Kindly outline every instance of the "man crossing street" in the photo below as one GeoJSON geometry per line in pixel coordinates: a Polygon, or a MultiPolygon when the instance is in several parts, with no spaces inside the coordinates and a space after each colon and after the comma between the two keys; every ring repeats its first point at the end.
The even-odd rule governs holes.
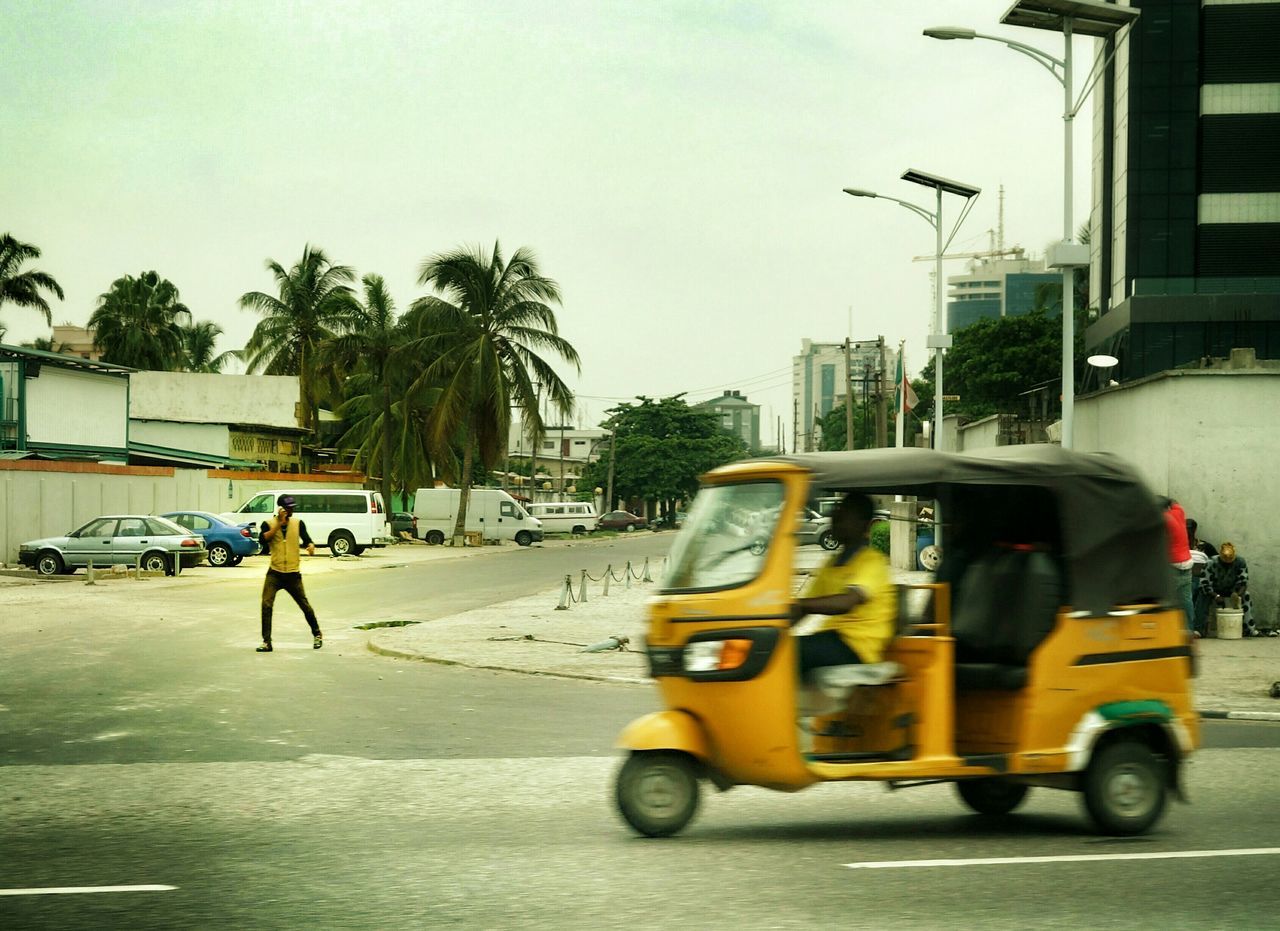
{"type": "Polygon", "coordinates": [[[300,549],[305,546],[310,557],[314,555],[315,547],[303,521],[292,517],[297,503],[291,495],[282,495],[278,501],[278,509],[274,518],[263,523],[261,527],[261,538],[269,546],[270,562],[261,595],[261,624],[262,642],[256,652],[272,652],[272,623],[273,607],[277,591],[284,590],[291,596],[302,611],[313,635],[313,649],[320,649],[323,644],[323,637],[314,611],[305,594],[300,568],[300,549]]]}

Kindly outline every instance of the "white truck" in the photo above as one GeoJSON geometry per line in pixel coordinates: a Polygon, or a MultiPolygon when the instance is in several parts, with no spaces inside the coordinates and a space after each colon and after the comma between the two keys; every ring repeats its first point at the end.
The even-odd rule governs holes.
{"type": "MultiPolygon", "coordinates": [[[[504,490],[491,488],[471,488],[466,517],[465,531],[482,533],[484,540],[513,540],[522,547],[543,540],[543,529],[540,521],[532,517],[504,490]]],[[[415,492],[413,514],[418,520],[418,532],[427,543],[438,545],[442,544],[454,534],[461,490],[454,488],[420,488],[415,492]]]]}

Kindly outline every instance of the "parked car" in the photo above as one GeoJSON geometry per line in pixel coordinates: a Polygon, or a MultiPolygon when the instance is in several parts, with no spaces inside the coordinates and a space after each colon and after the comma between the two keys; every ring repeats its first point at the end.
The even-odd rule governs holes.
{"type": "Polygon", "coordinates": [[[832,521],[831,516],[824,516],[813,509],[804,509],[797,517],[797,526],[795,532],[798,544],[803,545],[817,544],[826,550],[834,550],[840,545],[831,529],[832,521]]]}
{"type": "Polygon", "coordinates": [[[147,515],[110,515],[96,518],[63,536],[50,537],[22,543],[19,548],[19,562],[45,575],[71,574],[92,562],[96,567],[115,564],[138,565],[145,569],[173,575],[176,565],[186,569],[205,561],[207,552],[198,536],[162,517],[147,515]]]}
{"type": "Polygon", "coordinates": [[[161,516],[192,532],[201,536],[208,553],[209,566],[221,567],[238,565],[245,556],[257,554],[259,546],[257,539],[258,525],[253,522],[234,524],[208,512],[198,511],[180,511],[167,513],[161,516]]]}
{"type": "Polygon", "coordinates": [[[607,513],[600,518],[598,524],[598,529],[622,530],[627,532],[647,528],[647,520],[624,510],[616,510],[607,513]]]}
{"type": "Polygon", "coordinates": [[[418,539],[417,519],[412,513],[404,512],[395,512],[390,515],[390,524],[392,535],[399,540],[402,532],[408,532],[413,539],[418,539]]]}

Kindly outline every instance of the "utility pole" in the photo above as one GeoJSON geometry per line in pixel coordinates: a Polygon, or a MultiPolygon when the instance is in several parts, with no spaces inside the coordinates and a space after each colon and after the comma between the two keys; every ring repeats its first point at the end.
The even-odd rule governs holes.
{"type": "Polygon", "coordinates": [[[610,455],[607,476],[607,486],[605,508],[606,513],[613,509],[613,493],[615,469],[616,435],[616,424],[610,435],[610,455]]]}
{"type": "Polygon", "coordinates": [[[847,336],[844,342],[846,403],[846,439],[845,450],[854,450],[853,433],[853,384],[851,364],[851,339],[847,336]]]}
{"type": "Polygon", "coordinates": [[[793,454],[799,452],[798,442],[798,424],[799,420],[798,407],[798,397],[793,397],[793,427],[792,448],[793,454]]]}
{"type": "Polygon", "coordinates": [[[880,367],[877,396],[877,421],[876,442],[877,448],[883,448],[888,445],[887,426],[887,393],[886,389],[887,365],[885,342],[883,335],[879,335],[878,340],[880,367]]]}

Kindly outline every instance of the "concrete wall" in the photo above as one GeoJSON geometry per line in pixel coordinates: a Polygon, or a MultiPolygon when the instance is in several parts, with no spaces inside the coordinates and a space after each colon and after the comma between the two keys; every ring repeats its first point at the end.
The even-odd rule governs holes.
{"type": "Polygon", "coordinates": [[[204,423],[249,424],[291,428],[298,428],[299,379],[295,376],[275,376],[156,372],[131,373],[129,416],[138,419],[204,423]]]}
{"type": "Polygon", "coordinates": [[[60,368],[47,364],[42,366],[39,377],[25,379],[27,442],[122,449],[126,448],[129,402],[129,379],[60,368]]]}
{"type": "Polygon", "coordinates": [[[1255,616],[1261,626],[1280,627],[1280,534],[1276,533],[1275,463],[1280,460],[1280,437],[1271,418],[1280,406],[1280,373],[1262,370],[1192,370],[1167,373],[1108,390],[1076,402],[1075,437],[1077,449],[1115,452],[1132,463],[1156,492],[1177,498],[1189,517],[1198,521],[1200,537],[1216,545],[1231,540],[1249,564],[1255,616]]]}
{"type": "Polygon", "coordinates": [[[135,442],[226,457],[230,456],[230,429],[224,424],[202,424],[138,420],[130,419],[130,438],[135,442]]]}
{"type": "Polygon", "coordinates": [[[18,546],[24,541],[65,533],[100,515],[115,513],[157,514],[178,509],[195,509],[220,513],[234,510],[259,490],[314,484],[336,489],[365,487],[362,475],[341,476],[249,473],[197,469],[115,466],[92,463],[0,462],[0,562],[16,563],[18,546]]]}

